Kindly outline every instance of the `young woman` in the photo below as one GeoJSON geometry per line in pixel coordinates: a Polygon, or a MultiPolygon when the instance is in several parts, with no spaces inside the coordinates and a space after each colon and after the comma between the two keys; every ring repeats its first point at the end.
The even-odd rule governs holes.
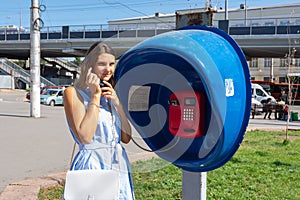
{"type": "Polygon", "coordinates": [[[134,195],[129,163],[127,155],[123,147],[121,149],[121,154],[116,151],[116,143],[128,143],[131,138],[131,128],[117,95],[114,89],[115,83],[113,75],[115,68],[115,56],[112,49],[108,45],[98,42],[91,46],[81,66],[81,73],[79,78],[73,87],[66,88],[64,94],[64,104],[65,112],[70,131],[74,139],[79,146],[79,150],[72,163],[71,170],[96,169],[120,169],[120,184],[119,199],[129,200],[134,199],[134,195]]]}

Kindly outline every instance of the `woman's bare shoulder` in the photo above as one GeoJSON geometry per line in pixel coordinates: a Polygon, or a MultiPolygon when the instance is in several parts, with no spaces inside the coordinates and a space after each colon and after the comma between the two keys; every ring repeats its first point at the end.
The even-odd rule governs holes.
{"type": "Polygon", "coordinates": [[[71,86],[67,87],[64,91],[64,95],[66,96],[69,96],[70,94],[74,94],[76,91],[75,87],[71,86]]]}
{"type": "Polygon", "coordinates": [[[85,110],[84,104],[83,103],[83,99],[75,87],[71,86],[67,88],[66,88],[64,92],[64,96],[63,98],[65,110],[67,110],[72,113],[75,110],[77,110],[77,112],[80,110],[85,110]]]}
{"type": "Polygon", "coordinates": [[[74,103],[74,100],[80,100],[80,96],[79,98],[80,95],[77,94],[77,91],[75,87],[71,86],[70,86],[64,90],[64,101],[70,102],[72,100],[74,103]]]}

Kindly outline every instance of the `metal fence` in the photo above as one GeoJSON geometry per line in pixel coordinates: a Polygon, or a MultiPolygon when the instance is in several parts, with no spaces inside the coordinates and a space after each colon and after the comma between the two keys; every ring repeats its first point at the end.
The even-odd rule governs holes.
{"type": "MultiPolygon", "coordinates": [[[[157,23],[135,23],[133,24],[111,24],[89,25],[83,25],[63,26],[59,26],[43,27],[40,32],[41,40],[62,39],[79,39],[102,38],[107,38],[142,37],[149,37],[169,31],[175,29],[175,23],[157,23]]],[[[17,30],[13,31],[4,30],[0,31],[0,41],[13,40],[30,40],[30,29],[26,29],[21,31],[17,30]]]]}

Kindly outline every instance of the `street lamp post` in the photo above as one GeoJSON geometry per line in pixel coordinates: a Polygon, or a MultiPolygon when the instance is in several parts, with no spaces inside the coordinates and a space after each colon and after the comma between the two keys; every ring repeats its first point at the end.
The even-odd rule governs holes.
{"type": "Polygon", "coordinates": [[[30,31],[30,40],[31,45],[30,52],[30,102],[30,113],[31,117],[38,118],[40,117],[40,26],[39,19],[40,21],[39,9],[39,5],[38,0],[32,0],[31,10],[30,31]]]}
{"type": "Polygon", "coordinates": [[[225,0],[225,20],[228,20],[228,0],[225,0]]]}
{"type": "Polygon", "coordinates": [[[245,26],[247,26],[247,1],[245,0],[245,26]]]}

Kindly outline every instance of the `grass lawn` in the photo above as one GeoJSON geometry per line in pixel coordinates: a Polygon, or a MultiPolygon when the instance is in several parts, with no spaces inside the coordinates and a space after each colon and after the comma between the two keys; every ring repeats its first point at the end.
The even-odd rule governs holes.
{"type": "MultiPolygon", "coordinates": [[[[250,131],[246,133],[240,148],[230,161],[223,166],[207,173],[207,199],[220,200],[236,199],[283,200],[300,200],[300,131],[289,131],[289,136],[299,136],[294,138],[291,137],[288,142],[284,142],[284,138],[280,138],[277,136],[283,136],[285,132],[250,131]]],[[[135,190],[135,195],[137,200],[167,200],[181,199],[181,170],[172,165],[168,165],[162,160],[157,158],[147,161],[140,161],[132,164],[133,177],[135,190]],[[156,166],[164,166],[157,170],[149,170],[159,168],[156,166]]],[[[39,196],[39,200],[50,200],[61,199],[63,191],[63,186],[59,186],[55,188],[41,189],[39,196]]]]}

